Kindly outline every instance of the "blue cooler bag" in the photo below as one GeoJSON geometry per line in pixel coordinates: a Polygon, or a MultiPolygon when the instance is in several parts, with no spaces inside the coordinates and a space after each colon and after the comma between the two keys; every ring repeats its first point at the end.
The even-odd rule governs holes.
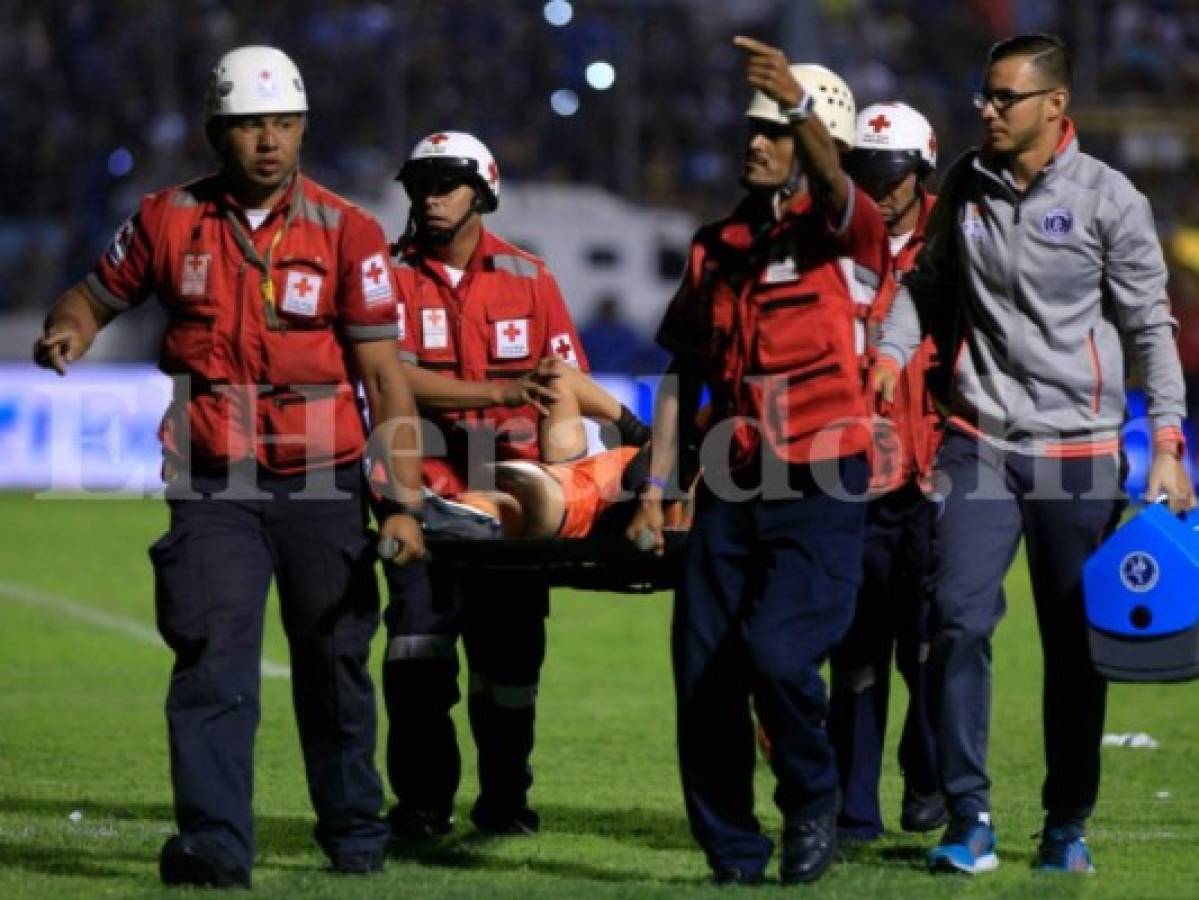
{"type": "Polygon", "coordinates": [[[1168,682],[1199,678],[1199,509],[1181,518],[1159,503],[1145,509],[1106,540],[1084,565],[1083,578],[1091,654],[1096,670],[1109,679],[1127,682],[1168,682]]]}

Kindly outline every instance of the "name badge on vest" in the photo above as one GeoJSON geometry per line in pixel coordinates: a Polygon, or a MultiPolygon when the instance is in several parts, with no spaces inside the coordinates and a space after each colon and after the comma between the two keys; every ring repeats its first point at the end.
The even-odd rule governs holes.
{"type": "Polygon", "coordinates": [[[421,329],[422,333],[422,345],[425,350],[446,349],[448,345],[448,324],[445,311],[441,309],[422,309],[421,329]]]}
{"type": "Polygon", "coordinates": [[[501,359],[523,358],[529,355],[528,324],[528,319],[512,319],[510,320],[500,320],[495,323],[495,330],[497,346],[497,356],[501,359]]]}
{"type": "Polygon", "coordinates": [[[320,289],[323,276],[302,272],[288,271],[282,307],[284,311],[294,314],[308,316],[315,316],[317,312],[320,289]]]}
{"type": "Polygon", "coordinates": [[[793,258],[788,257],[769,263],[766,267],[762,281],[766,284],[778,284],[798,281],[800,276],[793,258]]]}
{"type": "Polygon", "coordinates": [[[184,253],[183,258],[183,264],[180,288],[180,294],[184,296],[197,296],[201,297],[207,295],[207,278],[212,254],[204,253],[184,253]]]}

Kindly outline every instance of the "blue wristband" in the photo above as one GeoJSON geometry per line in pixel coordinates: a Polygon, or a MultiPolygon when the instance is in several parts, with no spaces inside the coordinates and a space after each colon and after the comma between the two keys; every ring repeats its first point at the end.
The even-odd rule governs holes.
{"type": "Polygon", "coordinates": [[[650,486],[655,487],[664,492],[668,489],[669,485],[666,480],[653,475],[647,475],[642,479],[641,486],[650,486]]]}

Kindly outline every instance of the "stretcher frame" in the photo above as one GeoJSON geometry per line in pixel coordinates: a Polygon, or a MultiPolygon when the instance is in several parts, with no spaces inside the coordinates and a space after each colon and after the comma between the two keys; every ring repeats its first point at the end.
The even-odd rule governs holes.
{"type": "Polygon", "coordinates": [[[542,573],[551,587],[568,587],[581,590],[634,594],[644,594],[673,589],[677,586],[681,563],[681,551],[687,539],[687,531],[664,531],[665,551],[662,556],[639,550],[621,534],[610,533],[571,539],[515,539],[469,540],[430,537],[426,540],[430,567],[453,572],[469,571],[474,575],[493,572],[500,577],[506,572],[542,573]]]}

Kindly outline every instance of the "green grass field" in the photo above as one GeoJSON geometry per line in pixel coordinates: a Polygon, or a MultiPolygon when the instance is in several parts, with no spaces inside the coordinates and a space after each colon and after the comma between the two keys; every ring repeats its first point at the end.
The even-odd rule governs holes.
{"type": "MultiPolygon", "coordinates": [[[[0,494],[0,898],[161,895],[156,868],[157,848],[173,829],[162,706],[170,662],[168,650],[153,642],[151,579],[145,548],[165,528],[165,505],[154,501],[52,500],[0,494]]],[[[550,655],[543,675],[533,803],[543,814],[544,832],[536,838],[484,839],[472,830],[464,816],[475,786],[468,758],[455,837],[418,858],[395,859],[380,877],[346,879],[326,874],[317,849],[285,679],[265,679],[257,758],[256,805],[260,851],[254,875],[256,892],[269,896],[392,897],[700,896],[717,893],[686,827],[674,760],[673,705],[667,653],[669,598],[558,592],[550,625],[550,655]]],[[[897,833],[849,854],[809,893],[829,897],[1004,896],[1183,897],[1199,894],[1199,697],[1194,686],[1116,686],[1112,691],[1107,731],[1145,731],[1161,741],[1159,750],[1105,749],[1104,791],[1090,837],[1100,874],[1092,878],[1033,876],[1029,869],[1040,821],[1039,647],[1022,563],[1008,582],[1010,611],[997,640],[992,764],[1001,866],[997,873],[971,880],[928,876],[921,865],[929,839],[897,833]]],[[[882,791],[891,825],[898,819],[899,782],[891,750],[882,791]]],[[[773,779],[760,767],[759,809],[766,827],[777,832],[780,819],[769,799],[773,779]]],[[[286,664],[283,636],[272,610],[266,644],[267,659],[286,664]]]]}

